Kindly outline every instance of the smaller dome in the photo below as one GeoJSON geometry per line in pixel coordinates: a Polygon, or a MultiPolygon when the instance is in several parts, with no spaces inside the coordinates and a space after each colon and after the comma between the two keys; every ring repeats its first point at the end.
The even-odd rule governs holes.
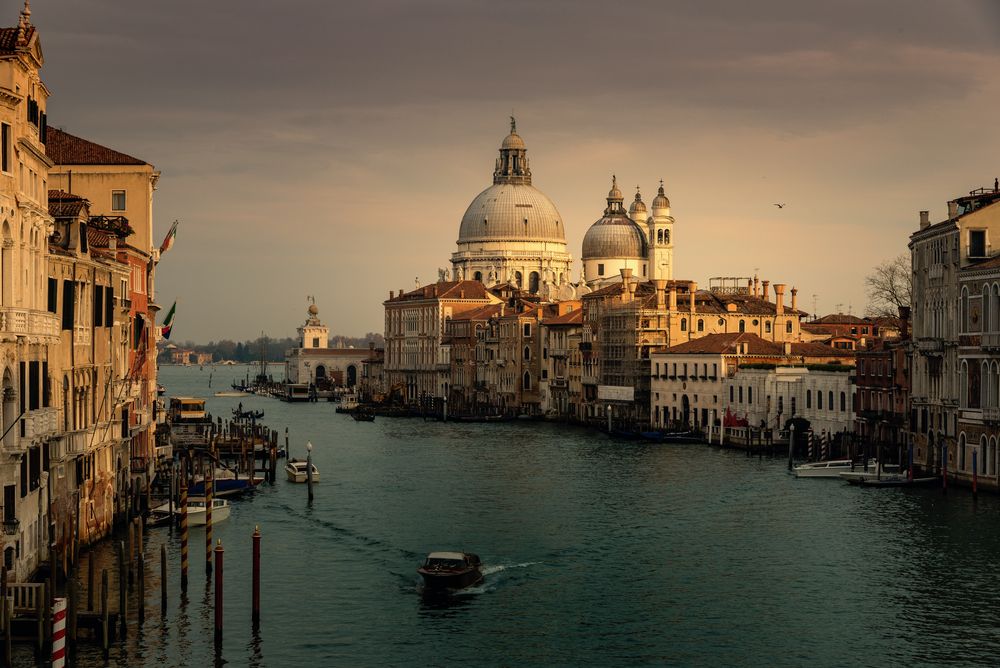
{"type": "Polygon", "coordinates": [[[645,216],[640,217],[638,214],[644,214],[647,212],[647,208],[642,200],[640,191],[637,186],[637,191],[634,200],[629,208],[630,218],[637,221],[644,220],[645,216]]]}
{"type": "Polygon", "coordinates": [[[309,306],[308,311],[309,315],[314,317],[319,314],[318,313],[318,307],[314,304],[313,304],[309,306]]]}
{"type": "Polygon", "coordinates": [[[501,149],[516,149],[523,150],[527,147],[524,142],[516,132],[512,132],[507,136],[505,137],[501,145],[501,149]]]}
{"type": "Polygon", "coordinates": [[[663,182],[661,179],[657,195],[652,201],[651,205],[654,210],[659,209],[669,209],[670,203],[664,192],[663,182]]]}
{"type": "Polygon", "coordinates": [[[595,222],[588,230],[585,235],[582,246],[582,259],[586,260],[595,259],[616,259],[620,258],[643,259],[647,256],[647,246],[645,237],[642,231],[636,223],[623,214],[610,214],[595,222]]]}

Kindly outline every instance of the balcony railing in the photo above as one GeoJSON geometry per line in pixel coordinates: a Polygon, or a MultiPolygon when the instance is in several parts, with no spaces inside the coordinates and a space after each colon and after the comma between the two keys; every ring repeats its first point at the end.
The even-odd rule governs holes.
{"type": "Polygon", "coordinates": [[[52,407],[28,411],[22,419],[25,427],[24,432],[25,441],[37,438],[43,438],[47,436],[54,436],[58,429],[58,409],[52,407]]]}
{"type": "Polygon", "coordinates": [[[984,422],[1000,423],[1000,407],[986,407],[982,409],[982,413],[984,422]]]}
{"type": "Polygon", "coordinates": [[[939,339],[926,338],[918,340],[917,345],[918,350],[922,353],[937,352],[943,352],[943,341],[939,339]]]}
{"type": "Polygon", "coordinates": [[[57,316],[47,311],[40,311],[10,307],[2,307],[0,311],[0,333],[44,336],[49,337],[58,337],[60,330],[59,322],[57,316]]]}
{"type": "Polygon", "coordinates": [[[981,341],[982,348],[1000,348],[1000,332],[991,332],[982,334],[981,341]]]}

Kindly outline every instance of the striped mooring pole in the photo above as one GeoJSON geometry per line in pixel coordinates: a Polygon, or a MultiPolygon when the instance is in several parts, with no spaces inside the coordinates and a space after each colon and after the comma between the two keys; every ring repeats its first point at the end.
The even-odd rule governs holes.
{"type": "Polygon", "coordinates": [[[205,506],[205,567],[206,577],[210,578],[212,574],[213,543],[212,540],[212,525],[213,519],[212,515],[213,497],[214,475],[214,463],[209,459],[209,468],[204,470],[205,506]]]}
{"type": "Polygon", "coordinates": [[[809,461],[815,461],[814,452],[814,435],[812,430],[809,430],[807,434],[808,438],[807,442],[808,444],[808,457],[809,461]]]}
{"type": "Polygon", "coordinates": [[[52,668],[64,668],[66,655],[65,645],[66,639],[66,626],[67,604],[66,598],[59,597],[53,599],[52,634],[52,668]]]}
{"type": "Polygon", "coordinates": [[[824,430],[821,435],[820,439],[821,459],[825,461],[829,459],[829,437],[826,431],[824,430]]]}
{"type": "Polygon", "coordinates": [[[189,561],[188,534],[188,467],[189,459],[183,458],[181,465],[180,496],[180,507],[181,549],[181,588],[182,592],[186,592],[188,583],[188,565],[189,561]]]}

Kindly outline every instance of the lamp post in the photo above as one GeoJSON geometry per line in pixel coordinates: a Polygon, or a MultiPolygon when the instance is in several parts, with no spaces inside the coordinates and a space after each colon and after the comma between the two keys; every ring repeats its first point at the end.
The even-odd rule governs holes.
{"type": "Polygon", "coordinates": [[[612,430],[612,407],[610,403],[606,406],[607,420],[607,428],[609,435],[612,430]]]}

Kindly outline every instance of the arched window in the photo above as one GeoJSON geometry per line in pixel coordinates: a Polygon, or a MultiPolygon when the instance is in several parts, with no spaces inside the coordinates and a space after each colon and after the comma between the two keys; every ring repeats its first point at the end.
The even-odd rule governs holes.
{"type": "Polygon", "coordinates": [[[791,415],[795,416],[796,408],[796,398],[791,396],[790,401],[791,415]]]}
{"type": "Polygon", "coordinates": [[[531,355],[531,350],[529,346],[525,346],[523,350],[523,359],[526,361],[530,361],[531,355]]]}
{"type": "Polygon", "coordinates": [[[657,234],[657,243],[662,243],[663,241],[663,231],[658,229],[657,234]]]}
{"type": "Polygon", "coordinates": [[[770,334],[772,330],[771,322],[769,321],[765,321],[765,333],[766,333],[770,334]]]}
{"type": "Polygon", "coordinates": [[[738,331],[742,333],[745,332],[745,321],[741,319],[739,322],[738,327],[738,331]]]}
{"type": "MultiPolygon", "coordinates": [[[[969,322],[969,294],[967,288],[963,287],[961,296],[960,311],[960,328],[962,332],[966,332],[970,331],[969,322]]],[[[926,334],[934,335],[933,329],[926,334]]]]}
{"type": "Polygon", "coordinates": [[[699,332],[703,332],[704,330],[704,320],[700,318],[697,322],[697,331],[699,332]]]}
{"type": "Polygon", "coordinates": [[[821,410],[823,407],[823,394],[821,390],[820,390],[818,391],[817,392],[817,410],[821,410]]]}
{"type": "Polygon", "coordinates": [[[828,410],[834,410],[834,395],[833,391],[829,391],[828,394],[828,410]]]}
{"type": "Polygon", "coordinates": [[[748,386],[747,389],[747,403],[752,405],[753,401],[753,395],[752,386],[748,386]]]}
{"type": "Polygon", "coordinates": [[[670,243],[670,231],[668,230],[664,230],[663,233],[663,241],[666,245],[670,243]]]}
{"type": "Polygon", "coordinates": [[[846,393],[841,391],[840,396],[840,409],[841,413],[846,411],[846,393]]]}
{"type": "Polygon", "coordinates": [[[482,282],[482,272],[478,271],[476,271],[473,276],[474,280],[482,282]]]}
{"type": "Polygon", "coordinates": [[[729,390],[729,399],[730,403],[734,403],[734,387],[730,385],[729,390]]]}
{"type": "Polygon", "coordinates": [[[523,376],[523,390],[531,390],[531,377],[529,372],[525,372],[523,376]]]}
{"type": "Polygon", "coordinates": [[[529,275],[529,290],[532,294],[536,294],[539,289],[539,282],[540,278],[538,272],[532,271],[529,275]]]}
{"type": "Polygon", "coordinates": [[[515,283],[518,288],[523,288],[523,277],[522,273],[518,271],[519,272],[515,272],[515,283]]]}
{"type": "Polygon", "coordinates": [[[680,322],[680,331],[684,332],[687,331],[687,322],[686,318],[682,318],[680,322]]]}

